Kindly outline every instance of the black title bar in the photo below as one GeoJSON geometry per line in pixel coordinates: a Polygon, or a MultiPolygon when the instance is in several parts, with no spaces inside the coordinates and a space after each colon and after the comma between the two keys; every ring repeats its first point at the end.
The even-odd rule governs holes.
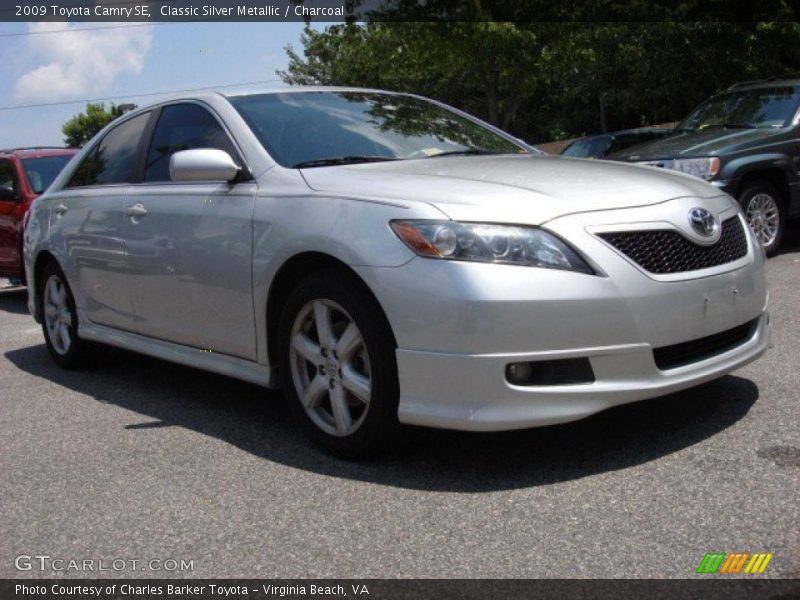
{"type": "Polygon", "coordinates": [[[539,0],[404,0],[80,0],[0,0],[0,21],[14,22],[63,21],[70,22],[93,21],[126,22],[283,21],[348,22],[379,21],[393,22],[428,21],[490,21],[525,22],[570,21],[576,22],[601,21],[657,22],[662,21],[796,21],[800,16],[800,0],[756,0],[745,4],[718,0],[706,0],[702,2],[669,2],[662,0],[642,0],[632,3],[601,1],[580,4],[539,0]]]}
{"type": "Polygon", "coordinates": [[[112,579],[0,580],[0,598],[19,600],[180,600],[185,599],[208,600],[212,599],[249,600],[297,600],[301,599],[334,600],[345,598],[352,600],[489,600],[493,599],[582,600],[612,598],[616,600],[662,599],[747,600],[800,598],[800,580],[728,578],[714,578],[707,579],[675,580],[440,580],[433,579],[417,580],[234,580],[182,579],[162,580],[112,579]]]}

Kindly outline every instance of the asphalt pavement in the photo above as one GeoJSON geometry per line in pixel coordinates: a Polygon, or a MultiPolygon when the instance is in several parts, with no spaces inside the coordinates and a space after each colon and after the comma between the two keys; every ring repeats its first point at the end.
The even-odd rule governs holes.
{"type": "Polygon", "coordinates": [[[0,577],[102,576],[149,577],[425,577],[692,577],[705,552],[770,552],[775,554],[764,576],[800,578],[800,228],[795,227],[785,252],[769,261],[774,347],[759,361],[721,379],[686,392],[614,409],[573,424],[504,434],[469,434],[419,429],[408,429],[403,443],[386,457],[366,462],[347,462],[319,453],[301,436],[277,394],[231,379],[118,350],[104,351],[96,367],[74,372],[58,370],[48,356],[40,328],[27,313],[24,291],[0,290],[0,577]],[[162,560],[160,572],[140,567],[100,572],[70,570],[68,561],[42,571],[21,556],[44,556],[66,561],[162,560]],[[192,561],[192,570],[163,570],[169,560],[192,561]]]}

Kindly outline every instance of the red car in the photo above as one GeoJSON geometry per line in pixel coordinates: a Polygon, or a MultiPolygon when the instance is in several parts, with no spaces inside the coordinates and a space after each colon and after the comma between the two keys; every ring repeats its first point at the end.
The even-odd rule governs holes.
{"type": "Polygon", "coordinates": [[[0,150],[0,277],[24,282],[24,272],[22,258],[22,236],[24,220],[32,201],[46,189],[78,150],[70,148],[20,148],[8,150],[0,150]]]}

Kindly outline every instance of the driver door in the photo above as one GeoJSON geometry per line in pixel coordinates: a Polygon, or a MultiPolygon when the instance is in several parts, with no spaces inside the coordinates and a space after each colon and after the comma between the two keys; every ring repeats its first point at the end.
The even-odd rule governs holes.
{"type": "Polygon", "coordinates": [[[185,102],[162,107],[148,148],[143,182],[134,185],[126,202],[130,217],[126,220],[125,239],[137,333],[150,337],[251,360],[256,358],[255,324],[252,293],[252,221],[256,183],[218,181],[180,182],[170,181],[169,159],[176,151],[197,148],[216,148],[226,151],[241,165],[241,159],[227,132],[208,108],[201,104],[185,102]]]}

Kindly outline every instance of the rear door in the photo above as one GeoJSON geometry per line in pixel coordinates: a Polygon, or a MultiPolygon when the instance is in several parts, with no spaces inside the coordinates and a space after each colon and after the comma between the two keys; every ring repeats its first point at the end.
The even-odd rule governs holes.
{"type": "Polygon", "coordinates": [[[52,207],[50,240],[53,245],[62,249],[65,270],[69,279],[77,280],[79,284],[73,289],[86,316],[91,322],[133,331],[133,309],[127,273],[128,269],[124,238],[126,216],[123,211],[130,188],[130,181],[137,165],[139,148],[150,116],[149,111],[127,119],[109,131],[84,158],[64,188],[50,195],[52,207]]]}
{"type": "Polygon", "coordinates": [[[23,209],[23,203],[20,184],[13,162],[8,159],[0,159],[0,276],[7,277],[19,277],[21,273],[20,240],[19,234],[23,209]]]}
{"type": "Polygon", "coordinates": [[[196,148],[216,148],[226,151],[241,165],[241,156],[229,134],[215,114],[202,103],[184,102],[165,106],[161,109],[147,150],[142,182],[134,185],[126,205],[128,210],[137,210],[140,214],[126,219],[126,240],[137,331],[143,335],[252,360],[256,358],[254,313],[252,295],[252,218],[256,186],[253,182],[230,183],[225,181],[172,182],[169,175],[170,157],[177,151],[196,148]]]}

